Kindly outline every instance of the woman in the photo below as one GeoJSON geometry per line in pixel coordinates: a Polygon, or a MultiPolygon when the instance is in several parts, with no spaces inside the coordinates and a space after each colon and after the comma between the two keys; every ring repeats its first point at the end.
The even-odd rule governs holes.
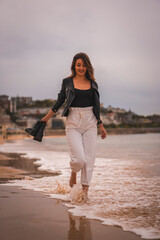
{"type": "Polygon", "coordinates": [[[81,170],[81,179],[82,187],[83,191],[87,194],[91,179],[94,166],[96,150],[97,128],[97,124],[100,128],[101,138],[104,139],[107,134],[103,126],[103,124],[100,118],[100,105],[98,87],[94,77],[94,70],[91,64],[89,57],[84,53],[79,53],[74,56],[71,67],[72,74],[68,78],[63,79],[61,89],[58,95],[57,101],[55,103],[52,108],[48,113],[42,120],[46,122],[55,114],[65,101],[65,106],[63,111],[62,116],[66,116],[66,128],[65,128],[67,140],[69,146],[70,158],[71,174],[69,183],[72,188],[76,182],[76,176],[77,172],[81,170]]]}

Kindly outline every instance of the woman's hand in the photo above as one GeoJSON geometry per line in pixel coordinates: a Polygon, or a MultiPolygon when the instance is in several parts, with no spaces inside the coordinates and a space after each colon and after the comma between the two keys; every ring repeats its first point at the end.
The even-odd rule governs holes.
{"type": "Polygon", "coordinates": [[[107,133],[102,123],[101,123],[99,127],[100,127],[100,132],[102,140],[103,139],[105,139],[107,135],[107,133]]]}
{"type": "Polygon", "coordinates": [[[40,120],[47,123],[48,121],[55,113],[50,109],[47,115],[40,120]]]}

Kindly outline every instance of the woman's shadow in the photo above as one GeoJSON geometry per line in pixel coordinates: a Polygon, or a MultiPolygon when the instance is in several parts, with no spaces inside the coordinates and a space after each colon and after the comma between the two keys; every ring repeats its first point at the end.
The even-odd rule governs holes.
{"type": "Polygon", "coordinates": [[[67,240],[92,240],[92,237],[90,225],[90,221],[83,217],[79,217],[73,216],[70,212],[69,215],[70,228],[69,228],[67,240]],[[79,226],[76,226],[77,225],[79,226]]]}

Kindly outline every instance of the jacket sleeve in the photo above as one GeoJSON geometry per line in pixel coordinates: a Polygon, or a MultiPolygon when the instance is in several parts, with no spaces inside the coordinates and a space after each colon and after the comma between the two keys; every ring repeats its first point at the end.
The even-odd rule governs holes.
{"type": "Polygon", "coordinates": [[[98,84],[95,80],[94,82],[98,90],[98,84]]]}
{"type": "MultiPolygon", "coordinates": [[[[98,125],[102,123],[102,120],[100,118],[100,98],[99,93],[97,90],[98,95],[98,99],[97,100],[98,104],[97,108],[99,109],[98,119],[97,124],[98,125]]],[[[95,84],[97,88],[98,91],[98,85],[96,81],[95,80],[95,84]]]]}
{"type": "Polygon", "coordinates": [[[56,113],[60,107],[61,107],[65,100],[65,89],[64,78],[61,85],[61,89],[59,93],[58,92],[58,97],[56,101],[52,107],[51,110],[56,113]]]}

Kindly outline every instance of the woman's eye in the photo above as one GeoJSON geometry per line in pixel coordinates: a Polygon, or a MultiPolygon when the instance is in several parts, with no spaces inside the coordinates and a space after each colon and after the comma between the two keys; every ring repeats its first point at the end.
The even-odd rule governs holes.
{"type": "MultiPolygon", "coordinates": [[[[82,65],[77,65],[77,67],[80,67],[82,65]]],[[[83,67],[86,67],[86,65],[83,65],[83,67]]]]}

